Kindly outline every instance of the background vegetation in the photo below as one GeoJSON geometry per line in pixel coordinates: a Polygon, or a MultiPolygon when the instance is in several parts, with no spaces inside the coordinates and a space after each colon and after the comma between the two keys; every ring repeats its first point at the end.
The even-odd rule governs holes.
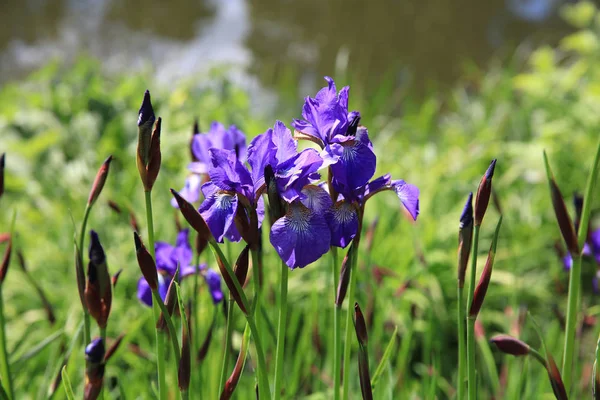
{"type": "MultiPolygon", "coordinates": [[[[500,207],[504,218],[492,280],[480,318],[487,338],[497,332],[510,332],[525,308],[541,323],[548,348],[559,361],[563,342],[559,316],[565,313],[568,277],[554,248],[560,237],[551,204],[541,153],[546,149],[565,197],[583,191],[600,126],[600,16],[590,2],[563,9],[564,17],[578,29],[553,48],[545,46],[526,53],[518,50],[507,63],[467,72],[465,80],[447,95],[413,99],[384,74],[376,87],[365,87],[344,67],[334,77],[339,85],[351,84],[350,109],[359,109],[373,139],[380,170],[418,185],[421,191],[421,213],[416,225],[403,218],[394,194],[381,196],[367,208],[366,223],[377,221],[372,252],[361,251],[357,298],[369,320],[371,367],[375,367],[397,326],[397,343],[376,392],[376,398],[442,398],[454,396],[457,360],[455,314],[457,225],[467,193],[474,191],[491,158],[499,159],[494,179],[495,207],[489,210],[482,231],[479,266],[483,265],[500,207]]],[[[108,182],[87,226],[98,231],[103,240],[111,273],[123,268],[113,299],[108,337],[126,333],[123,344],[106,369],[108,392],[115,398],[146,398],[155,377],[150,309],[141,305],[134,294],[139,273],[127,218],[113,213],[105,203],[109,198],[138,215],[143,226],[144,202],[135,163],[137,112],[144,89],[151,89],[156,113],[163,118],[162,169],[154,190],[156,240],[174,242],[176,227],[168,189],[183,186],[192,124],[197,116],[203,129],[213,120],[238,125],[250,138],[265,131],[276,117],[288,123],[302,111],[292,69],[280,75],[280,104],[274,115],[266,115],[249,95],[233,86],[217,71],[176,87],[156,87],[148,75],[104,76],[96,60],[82,59],[70,68],[53,63],[23,80],[0,88],[0,149],[7,153],[6,192],[1,203],[0,232],[8,232],[13,210],[17,210],[18,245],[36,282],[46,290],[58,321],[50,325],[42,305],[22,271],[13,263],[3,287],[9,344],[18,399],[44,398],[57,373],[65,351],[70,348],[81,320],[73,263],[73,219],[79,227],[91,182],[101,161],[110,153],[115,157],[108,182]],[[27,352],[47,342],[33,358],[27,352]]],[[[290,316],[286,354],[285,387],[291,398],[329,399],[331,376],[330,330],[333,299],[329,257],[290,274],[290,316]]],[[[526,359],[510,359],[480,341],[481,398],[503,393],[505,398],[553,398],[545,371],[526,359]],[[507,378],[500,386],[498,376],[507,378]]],[[[589,317],[578,338],[579,357],[576,366],[576,399],[590,394],[591,370],[599,329],[594,322],[600,310],[591,282],[598,266],[585,259],[581,313],[589,317]]],[[[203,378],[200,398],[215,397],[222,351],[223,319],[221,314],[207,358],[193,370],[203,378]]],[[[81,388],[84,349],[77,342],[67,367],[74,386],[81,388]]],[[[215,309],[203,287],[202,331],[195,334],[204,339],[215,309]]],[[[275,287],[278,277],[276,253],[268,251],[265,266],[267,282],[275,287]]],[[[254,394],[254,375],[245,373],[235,394],[248,399],[254,394]]],[[[541,346],[530,322],[523,323],[521,337],[535,347],[541,346]]],[[[233,347],[238,349],[243,329],[243,318],[238,312],[233,347]]],[[[351,385],[358,396],[358,373],[351,385]]],[[[235,255],[242,247],[233,245],[229,251],[235,255]]],[[[600,209],[600,195],[591,210],[600,209]]],[[[273,344],[267,348],[269,358],[273,357],[273,344]]],[[[277,302],[274,291],[268,302],[277,302]]],[[[65,397],[60,388],[55,398],[65,397]]],[[[274,307],[270,319],[277,321],[274,307]]]]}

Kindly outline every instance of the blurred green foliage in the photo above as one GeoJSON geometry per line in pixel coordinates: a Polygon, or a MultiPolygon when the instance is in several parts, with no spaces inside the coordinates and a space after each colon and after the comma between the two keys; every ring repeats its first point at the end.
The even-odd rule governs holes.
{"type": "MultiPolygon", "coordinates": [[[[458,220],[468,193],[474,191],[491,158],[499,159],[493,184],[504,218],[491,285],[479,319],[488,334],[510,332],[520,307],[527,307],[543,326],[546,343],[558,361],[561,357],[563,340],[556,312],[565,313],[568,277],[553,247],[561,239],[551,205],[541,154],[546,149],[565,199],[583,191],[600,128],[600,15],[591,1],[563,8],[563,16],[580,30],[562,40],[556,48],[542,47],[529,52],[518,49],[509,61],[486,71],[468,70],[463,82],[450,93],[416,100],[395,83],[393,76],[382,75],[379,86],[366,88],[353,79],[350,65],[332,74],[339,86],[351,84],[350,108],[360,110],[378,155],[378,171],[415,184],[421,189],[421,214],[415,225],[404,218],[394,194],[379,195],[367,208],[366,225],[378,217],[372,253],[361,250],[358,300],[369,318],[371,366],[375,369],[397,325],[399,338],[375,392],[376,398],[427,398],[432,384],[440,399],[453,397],[457,366],[455,317],[456,253],[458,220]],[[379,283],[375,278],[375,265],[394,271],[379,283]]],[[[154,192],[156,239],[173,242],[176,228],[168,189],[183,186],[192,124],[197,116],[203,129],[213,120],[237,124],[250,138],[265,131],[276,117],[287,123],[300,116],[302,101],[297,89],[294,69],[280,76],[277,115],[256,115],[254,99],[228,82],[223,73],[216,71],[174,87],[155,86],[148,71],[135,76],[105,76],[96,60],[82,59],[69,69],[53,62],[24,81],[12,83],[0,89],[0,151],[7,153],[6,192],[1,201],[0,232],[8,231],[13,209],[17,211],[18,244],[39,284],[47,290],[59,322],[49,326],[40,302],[14,262],[9,272],[4,289],[10,350],[14,361],[56,331],[59,336],[36,356],[14,364],[15,384],[20,399],[43,398],[81,321],[73,261],[73,222],[79,227],[91,183],[100,164],[110,153],[115,157],[105,189],[87,226],[98,231],[107,252],[110,272],[124,269],[115,292],[108,332],[110,338],[126,332],[125,344],[107,367],[107,381],[113,398],[149,398],[155,378],[150,310],[140,305],[134,294],[139,273],[127,217],[114,214],[106,205],[108,198],[134,211],[143,226],[143,195],[135,165],[137,111],[145,89],[150,89],[157,114],[163,118],[162,167],[154,192]],[[148,359],[129,351],[132,344],[139,346],[148,359]]],[[[286,356],[286,393],[291,397],[330,398],[331,329],[333,294],[329,256],[304,269],[290,274],[290,316],[286,356]]],[[[507,359],[480,341],[481,398],[490,398],[496,374],[505,374],[504,399],[553,398],[545,372],[534,362],[507,359]]],[[[215,398],[222,351],[223,321],[221,316],[208,356],[196,372],[204,381],[199,398],[215,398]]],[[[575,377],[582,377],[593,361],[597,326],[580,335],[575,377]]],[[[600,313],[591,283],[597,267],[590,262],[584,264],[582,311],[591,316],[600,313]]],[[[499,212],[492,206],[484,220],[478,265],[482,267],[499,212]]],[[[67,367],[74,387],[81,388],[83,349],[77,345],[67,367]]],[[[215,311],[204,289],[199,337],[203,339],[215,311]]],[[[249,398],[254,390],[251,360],[236,392],[238,398],[249,398]]],[[[268,284],[275,285],[278,279],[276,254],[268,249],[265,264],[268,284]]],[[[538,348],[540,344],[530,323],[525,323],[521,338],[538,348]]],[[[575,399],[590,391],[589,379],[577,383],[575,399]]],[[[238,314],[234,347],[238,349],[244,322],[238,314]]],[[[268,363],[276,345],[267,335],[268,363]]],[[[268,308],[269,319],[276,321],[276,307],[268,308]]],[[[241,246],[234,244],[228,251],[235,257],[241,246]]],[[[596,196],[592,209],[600,209],[600,196],[596,196]]],[[[358,394],[358,373],[351,387],[358,394]]],[[[55,398],[65,398],[60,388],[55,398]]],[[[276,294],[267,303],[276,303],[276,294]]]]}

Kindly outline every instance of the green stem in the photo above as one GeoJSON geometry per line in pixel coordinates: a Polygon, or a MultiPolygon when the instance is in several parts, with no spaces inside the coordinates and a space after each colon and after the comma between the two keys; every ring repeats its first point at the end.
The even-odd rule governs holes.
{"type": "Polygon", "coordinates": [[[457,312],[458,336],[458,369],[457,392],[457,400],[463,400],[464,396],[465,370],[466,357],[465,350],[465,327],[466,321],[465,314],[466,310],[464,302],[464,287],[458,286],[457,296],[458,308],[457,312]]]}
{"type": "Polygon", "coordinates": [[[336,248],[332,246],[331,250],[333,262],[332,268],[333,278],[334,319],[333,321],[334,325],[333,330],[333,358],[334,364],[333,368],[334,394],[334,400],[340,400],[341,361],[341,343],[340,318],[341,306],[338,306],[335,302],[337,295],[337,290],[339,283],[339,276],[340,272],[338,267],[337,252],[336,248]]]}
{"type": "MultiPolygon", "coordinates": [[[[475,357],[475,336],[474,332],[475,318],[469,318],[467,326],[467,359],[468,381],[468,400],[476,400],[477,389],[476,380],[475,357]]],[[[472,259],[471,266],[469,288],[467,303],[465,309],[466,314],[466,307],[470,307],[473,300],[476,281],[476,275],[478,246],[480,227],[479,225],[475,225],[474,230],[472,254],[471,259],[472,259]]]]}
{"type": "MultiPolygon", "coordinates": [[[[87,204],[85,210],[81,228],[79,238],[79,256],[81,265],[83,265],[83,248],[86,229],[88,219],[90,214],[91,208],[90,204],[87,204]]],[[[84,308],[84,347],[91,342],[91,337],[90,316],[87,309],[84,308]]]]}
{"type": "Polygon", "coordinates": [[[343,400],[349,400],[349,377],[352,336],[353,327],[352,314],[352,305],[354,302],[356,283],[358,250],[358,245],[356,245],[353,250],[355,253],[352,258],[352,261],[350,267],[350,278],[349,287],[347,295],[348,301],[348,309],[346,315],[345,340],[343,363],[343,400]]]}
{"type": "Polygon", "coordinates": [[[278,327],[277,343],[276,354],[275,373],[273,397],[273,400],[276,400],[280,398],[281,386],[281,379],[283,372],[284,355],[285,345],[285,337],[287,318],[287,302],[288,280],[288,276],[289,270],[286,264],[282,260],[281,264],[280,301],[278,327]]]}
{"type": "Polygon", "coordinates": [[[6,337],[5,322],[3,298],[2,290],[2,286],[0,283],[0,348],[2,359],[0,366],[1,380],[7,392],[9,400],[15,400],[12,379],[8,357],[6,337]]]}
{"type": "MultiPolygon", "coordinates": [[[[157,328],[155,333],[156,343],[157,369],[158,377],[159,399],[162,400],[167,400],[166,374],[165,369],[165,353],[164,342],[159,330],[157,328]]],[[[148,242],[148,248],[153,258],[155,258],[154,238],[153,217],[152,208],[151,191],[145,191],[146,218],[147,222],[148,242]]],[[[161,312],[160,305],[161,301],[156,301],[155,291],[153,291],[153,311],[155,319],[155,323],[159,321],[161,312]]],[[[157,299],[161,300],[159,295],[157,299]]]]}
{"type": "MultiPolygon", "coordinates": [[[[581,265],[582,259],[581,254],[577,255],[572,254],[573,261],[570,273],[568,300],[568,305],[562,371],[563,381],[568,394],[570,389],[573,364],[573,360],[575,352],[575,336],[577,325],[577,316],[581,282],[581,265]]],[[[578,238],[579,248],[582,249],[587,239],[588,228],[590,217],[590,211],[594,189],[600,168],[600,141],[599,139],[596,151],[590,174],[587,182],[578,234],[578,238]]]]}
{"type": "MultiPolygon", "coordinates": [[[[256,326],[253,313],[249,312],[245,316],[251,331],[251,335],[253,336],[257,355],[257,365],[259,380],[258,379],[259,389],[259,394],[260,398],[267,399],[271,397],[264,352],[259,332],[256,326]]],[[[230,265],[215,240],[211,237],[209,243],[217,261],[221,260],[225,271],[233,283],[238,293],[240,293],[241,301],[245,308],[249,310],[248,300],[230,265]]]]}
{"type": "Polygon", "coordinates": [[[233,299],[230,294],[227,307],[226,333],[223,351],[223,359],[222,363],[218,391],[222,392],[225,384],[229,358],[230,339],[232,335],[233,329],[233,323],[232,323],[234,303],[233,299]]]}

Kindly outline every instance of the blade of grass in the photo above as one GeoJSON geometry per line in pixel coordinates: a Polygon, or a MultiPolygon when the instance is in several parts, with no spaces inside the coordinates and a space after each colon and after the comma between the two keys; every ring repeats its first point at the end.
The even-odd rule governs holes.
{"type": "Polygon", "coordinates": [[[374,390],[389,361],[391,355],[395,344],[398,330],[398,326],[395,326],[394,331],[387,345],[379,364],[376,369],[371,379],[371,386],[373,390],[374,390]]]}
{"type": "Polygon", "coordinates": [[[73,391],[69,377],[66,369],[66,365],[62,368],[61,372],[63,388],[64,388],[68,400],[75,400],[75,396],[73,391]]]}

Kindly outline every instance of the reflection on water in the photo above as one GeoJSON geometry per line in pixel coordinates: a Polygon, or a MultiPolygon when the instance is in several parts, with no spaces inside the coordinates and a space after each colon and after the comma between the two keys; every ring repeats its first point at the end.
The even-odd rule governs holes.
{"type": "Polygon", "coordinates": [[[377,0],[264,0],[252,2],[244,0],[216,0],[210,1],[180,0],[159,1],[139,0],[3,0],[0,15],[0,83],[19,76],[55,57],[69,61],[83,51],[100,58],[109,71],[153,67],[160,81],[170,82],[219,64],[235,65],[257,77],[267,88],[285,68],[296,68],[302,81],[312,86],[319,84],[323,75],[334,73],[336,61],[346,54],[348,67],[368,82],[377,83],[380,76],[392,70],[409,70],[418,86],[433,82],[447,84],[456,79],[465,60],[483,63],[502,46],[514,44],[531,37],[551,42],[566,29],[556,16],[556,8],[565,0],[377,0]]]}

